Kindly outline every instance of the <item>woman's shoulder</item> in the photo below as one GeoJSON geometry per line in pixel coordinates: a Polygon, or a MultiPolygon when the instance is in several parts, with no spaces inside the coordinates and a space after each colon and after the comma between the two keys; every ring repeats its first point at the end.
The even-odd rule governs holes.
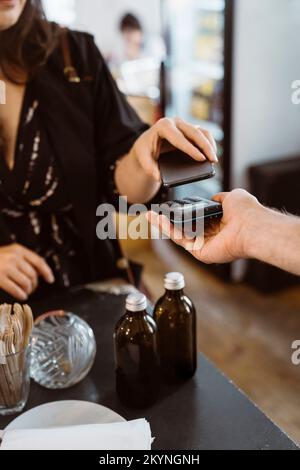
{"type": "Polygon", "coordinates": [[[90,51],[91,48],[95,48],[95,40],[93,35],[87,32],[75,30],[73,29],[67,29],[68,35],[74,47],[78,47],[76,48],[83,53],[91,52],[90,51]]]}
{"type": "MultiPolygon", "coordinates": [[[[78,68],[83,71],[94,69],[95,67],[99,68],[99,64],[103,63],[104,60],[95,42],[94,36],[87,32],[64,28],[60,28],[60,35],[66,35],[69,45],[71,55],[71,59],[74,64],[78,68]]],[[[58,40],[58,45],[53,54],[53,59],[57,58],[61,58],[62,52],[62,42],[58,40]]]]}

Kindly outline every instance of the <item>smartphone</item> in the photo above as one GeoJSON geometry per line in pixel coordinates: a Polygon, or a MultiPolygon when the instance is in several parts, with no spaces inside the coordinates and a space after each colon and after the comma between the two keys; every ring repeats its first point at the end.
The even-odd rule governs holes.
{"type": "Polygon", "coordinates": [[[159,161],[159,165],[163,186],[166,188],[170,188],[186,184],[197,182],[211,178],[215,176],[215,171],[214,164],[208,161],[202,162],[198,162],[194,160],[188,155],[178,150],[173,150],[175,151],[168,152],[161,155],[159,161]]]}
{"type": "Polygon", "coordinates": [[[157,207],[156,212],[168,217],[172,224],[177,225],[181,225],[184,223],[194,222],[202,220],[206,223],[216,219],[221,219],[223,216],[222,204],[200,197],[190,197],[184,199],[169,201],[164,203],[157,207]]]}

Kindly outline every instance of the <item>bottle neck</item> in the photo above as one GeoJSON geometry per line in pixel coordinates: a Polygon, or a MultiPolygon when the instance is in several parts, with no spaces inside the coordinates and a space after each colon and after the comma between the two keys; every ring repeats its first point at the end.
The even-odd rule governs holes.
{"type": "Polygon", "coordinates": [[[127,309],[126,312],[127,315],[133,317],[138,317],[147,316],[147,311],[145,310],[136,311],[132,311],[127,309]]]}
{"type": "Polygon", "coordinates": [[[168,297],[173,298],[181,298],[184,293],[184,289],[176,290],[172,290],[166,289],[166,291],[165,292],[168,297]]]}

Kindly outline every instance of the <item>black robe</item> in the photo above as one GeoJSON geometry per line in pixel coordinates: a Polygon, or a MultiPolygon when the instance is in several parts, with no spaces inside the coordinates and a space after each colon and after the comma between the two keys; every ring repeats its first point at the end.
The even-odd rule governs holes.
{"type": "MultiPolygon", "coordinates": [[[[118,158],[128,153],[136,139],[147,129],[117,87],[104,60],[95,44],[92,36],[85,33],[69,31],[69,41],[73,64],[81,79],[80,83],[70,83],[64,73],[64,62],[61,46],[57,47],[45,65],[39,69],[33,79],[34,90],[40,105],[40,114],[55,155],[62,167],[66,189],[74,208],[78,229],[82,238],[87,270],[87,282],[124,275],[124,271],[119,271],[118,262],[122,255],[117,241],[111,240],[101,241],[96,238],[96,209],[102,202],[112,202],[113,184],[113,175],[111,168],[118,158]]],[[[10,244],[9,232],[0,217],[0,245],[10,244]]]]}

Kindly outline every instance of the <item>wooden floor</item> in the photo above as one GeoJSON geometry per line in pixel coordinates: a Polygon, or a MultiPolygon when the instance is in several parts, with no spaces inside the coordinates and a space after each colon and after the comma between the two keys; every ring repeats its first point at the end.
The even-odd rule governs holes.
{"type": "Polygon", "coordinates": [[[187,291],[196,305],[198,314],[198,334],[199,348],[209,358],[275,422],[293,439],[300,444],[300,367],[293,366],[291,360],[292,351],[291,346],[293,341],[300,340],[300,288],[296,288],[268,296],[260,294],[245,285],[232,285],[224,283],[214,277],[189,255],[180,251],[168,241],[156,241],[152,246],[141,244],[130,253],[131,257],[145,264],[144,278],[155,299],[163,292],[162,284],[164,273],[175,270],[184,272],[187,283],[187,291]]]}

